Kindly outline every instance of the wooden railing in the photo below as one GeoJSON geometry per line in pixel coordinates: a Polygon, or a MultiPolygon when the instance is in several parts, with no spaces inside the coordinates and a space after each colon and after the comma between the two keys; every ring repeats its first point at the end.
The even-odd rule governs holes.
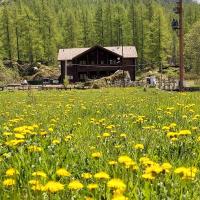
{"type": "Polygon", "coordinates": [[[166,79],[162,80],[159,80],[156,85],[157,85],[158,88],[164,90],[168,90],[170,91],[177,90],[179,86],[179,81],[175,79],[171,79],[165,80],[166,79]]]}
{"type": "MultiPolygon", "coordinates": [[[[0,91],[7,90],[5,91],[9,91],[32,90],[63,90],[82,89],[88,89],[91,88],[83,85],[79,86],[74,85],[70,85],[66,87],[63,86],[65,85],[25,85],[11,84],[13,85],[1,86],[0,87],[0,91]]],[[[174,79],[165,79],[161,80],[157,80],[155,85],[151,84],[148,84],[146,80],[136,81],[135,81],[131,84],[126,84],[126,87],[130,86],[137,87],[155,87],[162,90],[166,90],[171,91],[178,90],[178,80],[174,79]]],[[[119,85],[114,84],[114,87],[118,87],[119,85]]]]}
{"type": "Polygon", "coordinates": [[[83,85],[83,86],[74,85],[70,85],[66,87],[63,85],[36,85],[38,86],[34,85],[12,85],[7,86],[0,86],[0,91],[19,91],[36,90],[40,90],[38,91],[47,90],[65,90],[80,89],[82,90],[89,89],[89,87],[83,85]]]}
{"type": "Polygon", "coordinates": [[[144,80],[138,81],[134,81],[133,86],[140,87],[154,87],[158,88],[162,90],[168,90],[170,91],[177,90],[179,85],[178,84],[178,80],[174,79],[165,79],[161,80],[157,80],[156,83],[157,84],[150,84],[146,82],[148,81],[144,80]]]}

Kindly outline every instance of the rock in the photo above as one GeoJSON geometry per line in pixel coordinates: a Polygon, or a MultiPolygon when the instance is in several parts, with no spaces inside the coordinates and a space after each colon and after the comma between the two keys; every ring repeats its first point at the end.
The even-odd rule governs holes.
{"type": "Polygon", "coordinates": [[[42,65],[34,74],[30,76],[26,76],[27,80],[35,80],[39,81],[37,80],[50,79],[57,79],[58,81],[60,74],[60,72],[58,68],[46,66],[42,65]]]}
{"type": "Polygon", "coordinates": [[[120,70],[116,71],[113,75],[107,77],[103,77],[103,78],[91,81],[85,83],[85,85],[89,86],[96,89],[99,88],[104,87],[119,86],[123,86],[125,84],[126,86],[132,84],[132,83],[129,72],[127,71],[120,70]]]}
{"type": "MultiPolygon", "coordinates": [[[[18,62],[10,60],[4,60],[2,65],[5,66],[5,69],[11,70],[7,72],[13,72],[23,79],[30,80],[28,81],[37,80],[42,80],[47,78],[50,79],[59,79],[60,73],[60,71],[58,67],[47,66],[42,64],[39,62],[30,64],[30,63],[19,61],[21,62],[18,62]]],[[[1,76],[3,76],[3,73],[1,73],[1,76]]],[[[0,78],[3,80],[6,78],[0,78]]]]}

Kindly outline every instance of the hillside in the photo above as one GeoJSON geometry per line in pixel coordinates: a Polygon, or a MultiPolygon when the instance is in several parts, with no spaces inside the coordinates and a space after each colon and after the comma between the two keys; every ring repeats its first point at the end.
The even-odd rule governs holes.
{"type": "MultiPolygon", "coordinates": [[[[171,20],[176,17],[172,11],[174,6],[173,1],[159,0],[145,0],[141,1],[135,0],[110,0],[106,1],[102,0],[50,0],[46,1],[36,0],[27,0],[5,1],[1,1],[0,12],[0,58],[16,61],[16,60],[29,63],[34,63],[39,62],[46,65],[57,66],[57,53],[59,48],[84,47],[88,47],[97,44],[104,46],[122,45],[122,37],[124,45],[136,45],[139,57],[138,63],[145,63],[154,67],[159,67],[160,63],[164,63],[175,62],[178,54],[178,43],[176,34],[171,30],[171,20]]],[[[186,1],[185,6],[185,31],[186,35],[190,31],[192,26],[200,18],[200,5],[196,4],[191,1],[186,1]]],[[[140,65],[138,69],[142,69],[144,65],[140,65]]]]}

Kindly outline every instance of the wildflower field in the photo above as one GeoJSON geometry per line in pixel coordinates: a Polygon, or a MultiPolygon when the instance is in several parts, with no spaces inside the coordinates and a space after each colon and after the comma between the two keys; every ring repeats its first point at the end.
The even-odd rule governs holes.
{"type": "Polygon", "coordinates": [[[35,91],[25,92],[0,92],[0,199],[46,199],[57,200],[61,199],[100,200],[106,199],[110,200],[159,199],[191,199],[200,200],[200,93],[176,93],[159,91],[152,89],[145,92],[140,88],[130,88],[111,89],[80,91],[53,91],[39,92],[35,91]]]}

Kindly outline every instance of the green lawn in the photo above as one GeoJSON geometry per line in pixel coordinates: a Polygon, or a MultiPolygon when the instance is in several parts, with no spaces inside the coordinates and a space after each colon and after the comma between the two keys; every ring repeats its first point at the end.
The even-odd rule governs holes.
{"type": "Polygon", "coordinates": [[[111,89],[80,91],[75,90],[71,91],[23,92],[0,92],[0,199],[84,199],[107,199],[120,200],[127,199],[131,200],[136,199],[192,199],[196,200],[200,199],[200,178],[199,174],[200,164],[200,93],[180,93],[166,92],[148,89],[145,93],[143,89],[129,88],[125,89],[111,89]]]}

